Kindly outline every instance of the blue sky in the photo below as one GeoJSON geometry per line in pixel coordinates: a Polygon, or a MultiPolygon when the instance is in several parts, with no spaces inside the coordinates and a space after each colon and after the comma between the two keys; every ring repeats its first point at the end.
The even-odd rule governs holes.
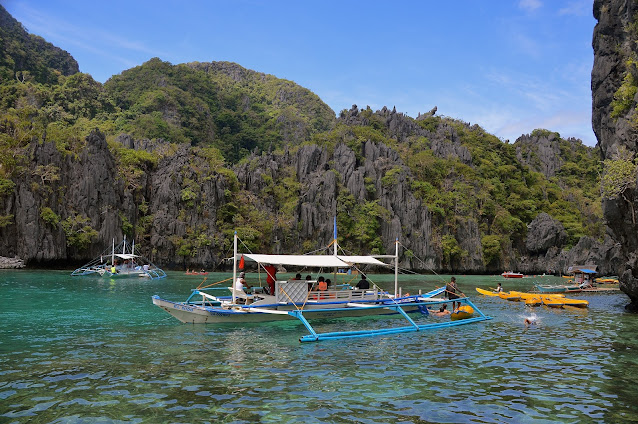
{"type": "Polygon", "coordinates": [[[577,137],[590,147],[597,143],[591,127],[591,99],[590,76],[593,63],[592,34],[596,22],[592,15],[593,0],[521,0],[375,1],[356,2],[325,0],[310,1],[204,0],[177,1],[2,0],[3,6],[30,31],[74,55],[82,70],[101,82],[155,56],[174,64],[190,62],[231,61],[248,68],[293,81],[313,91],[337,113],[354,105],[376,109],[387,106],[414,117],[437,106],[438,114],[477,124],[504,140],[513,141],[539,127],[559,132],[563,137],[577,137]]]}

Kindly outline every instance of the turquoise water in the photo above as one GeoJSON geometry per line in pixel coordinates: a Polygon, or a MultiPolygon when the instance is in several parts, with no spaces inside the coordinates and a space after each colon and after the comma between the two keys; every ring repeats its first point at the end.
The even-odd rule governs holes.
{"type": "MultiPolygon", "coordinates": [[[[183,300],[203,278],[171,272],[165,280],[111,280],[70,276],[68,271],[0,271],[0,423],[297,423],[425,423],[434,422],[473,423],[638,422],[638,384],[638,316],[623,312],[627,298],[622,294],[578,294],[572,296],[590,301],[589,309],[526,308],[523,304],[481,296],[473,289],[493,287],[501,280],[505,289],[530,290],[535,279],[505,280],[498,276],[457,276],[460,288],[493,320],[451,329],[368,338],[300,344],[297,339],[308,332],[297,322],[258,324],[243,327],[182,324],[151,303],[154,293],[171,300],[183,300]],[[526,328],[523,320],[534,312],[537,324],[526,328]]],[[[427,291],[442,283],[438,276],[411,276],[401,282],[404,292],[427,291]]],[[[322,327],[354,329],[383,325],[389,320],[364,318],[325,322],[322,327]]],[[[372,276],[372,280],[389,289],[392,285],[389,276],[372,276]]],[[[209,283],[230,275],[210,274],[209,283]]],[[[560,283],[562,279],[546,277],[537,281],[560,283]]]]}

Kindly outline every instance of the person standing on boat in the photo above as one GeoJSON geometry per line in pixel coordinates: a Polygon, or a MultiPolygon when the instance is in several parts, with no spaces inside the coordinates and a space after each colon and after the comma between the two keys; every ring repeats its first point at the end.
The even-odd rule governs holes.
{"type": "Polygon", "coordinates": [[[453,300],[452,303],[453,307],[452,310],[455,311],[457,307],[457,302],[459,307],[460,307],[461,303],[459,302],[453,301],[455,299],[459,298],[458,292],[458,288],[456,282],[456,277],[452,276],[450,281],[446,286],[446,296],[449,300],[453,300]]]}
{"type": "Polygon", "coordinates": [[[277,268],[273,265],[269,264],[264,267],[265,272],[266,270],[267,276],[267,281],[269,292],[268,294],[273,295],[275,294],[275,285],[277,268]]]}
{"type": "Polygon", "coordinates": [[[362,290],[369,289],[370,287],[370,285],[365,274],[362,274],[361,280],[357,283],[356,288],[362,290]]]}

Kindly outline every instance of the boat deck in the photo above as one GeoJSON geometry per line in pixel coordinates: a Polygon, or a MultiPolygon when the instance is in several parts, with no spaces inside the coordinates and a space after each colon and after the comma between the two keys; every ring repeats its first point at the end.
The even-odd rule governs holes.
{"type": "Polygon", "coordinates": [[[581,289],[581,292],[609,292],[620,291],[620,287],[595,287],[593,288],[581,289]]]}

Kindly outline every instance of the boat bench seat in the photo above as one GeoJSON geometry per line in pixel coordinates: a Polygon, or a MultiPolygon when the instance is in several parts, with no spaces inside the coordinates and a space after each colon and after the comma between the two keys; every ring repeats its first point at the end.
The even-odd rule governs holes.
{"type": "Polygon", "coordinates": [[[236,299],[242,299],[248,303],[252,302],[254,298],[254,296],[246,293],[242,290],[238,290],[233,287],[228,287],[228,288],[234,295],[236,299]]]}

